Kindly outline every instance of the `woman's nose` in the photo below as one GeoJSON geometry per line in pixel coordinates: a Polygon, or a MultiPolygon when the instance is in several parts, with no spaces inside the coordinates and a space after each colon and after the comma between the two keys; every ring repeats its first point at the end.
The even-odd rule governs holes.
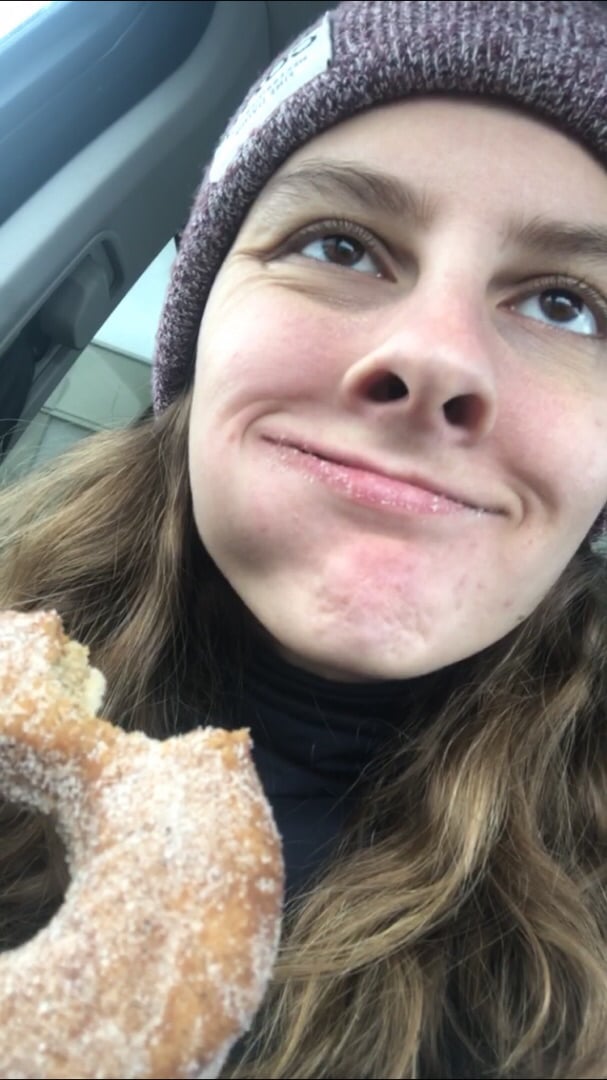
{"type": "Polygon", "coordinates": [[[497,409],[496,375],[489,328],[484,325],[482,317],[464,309],[459,303],[421,311],[411,295],[400,311],[378,330],[374,344],[369,351],[351,364],[342,380],[341,393],[350,407],[386,422],[390,421],[436,433],[458,444],[478,441],[490,432],[495,422],[497,409]]]}

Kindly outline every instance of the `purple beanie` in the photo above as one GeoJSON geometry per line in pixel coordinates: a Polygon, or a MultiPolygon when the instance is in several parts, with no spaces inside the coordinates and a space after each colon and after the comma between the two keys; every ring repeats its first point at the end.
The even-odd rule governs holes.
{"type": "Polygon", "coordinates": [[[227,128],[196,197],[174,266],[159,328],[153,374],[154,411],[158,414],[192,381],[197,336],[205,303],[214,279],[246,215],[264,185],[293,151],[321,132],[367,108],[420,94],[443,93],[481,96],[517,105],[548,121],[586,146],[602,162],[607,165],[607,9],[601,3],[566,0],[360,0],[340,4],[295,41],[258,80],[227,128]]]}

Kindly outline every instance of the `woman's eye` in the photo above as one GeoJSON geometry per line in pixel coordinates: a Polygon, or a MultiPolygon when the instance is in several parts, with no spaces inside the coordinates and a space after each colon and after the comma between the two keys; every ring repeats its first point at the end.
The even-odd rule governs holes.
{"type": "Polygon", "coordinates": [[[298,245],[298,252],[308,258],[342,267],[378,277],[383,275],[377,259],[369,253],[368,246],[359,239],[343,234],[317,236],[298,245]]]}
{"type": "Polygon", "coordinates": [[[525,316],[574,333],[586,336],[600,336],[607,330],[607,311],[601,311],[601,306],[598,302],[592,307],[575,289],[557,286],[553,286],[529,295],[517,304],[518,310],[525,316]]]}

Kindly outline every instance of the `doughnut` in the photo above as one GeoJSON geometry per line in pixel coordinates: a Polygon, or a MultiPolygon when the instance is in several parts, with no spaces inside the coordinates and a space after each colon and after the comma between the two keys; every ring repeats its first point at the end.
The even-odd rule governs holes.
{"type": "Polygon", "coordinates": [[[284,875],[280,838],[251,759],[251,745],[248,729],[231,732],[209,727],[159,741],[138,732],[128,733],[97,716],[105,686],[103,675],[88,665],[88,650],[65,636],[59,616],[50,611],[30,613],[0,612],[0,790],[7,799],[52,815],[65,847],[70,879],[63,903],[49,923],[27,942],[0,955],[0,1077],[13,1080],[33,1078],[212,1078],[218,1075],[232,1046],[252,1022],[271,976],[280,934],[284,875]]]}

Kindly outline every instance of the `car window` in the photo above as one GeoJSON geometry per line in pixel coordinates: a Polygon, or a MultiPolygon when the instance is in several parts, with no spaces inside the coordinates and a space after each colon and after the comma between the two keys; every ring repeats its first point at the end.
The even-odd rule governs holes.
{"type": "Polygon", "coordinates": [[[176,246],[171,241],[158,255],[107,320],[32,418],[18,423],[13,432],[10,445],[0,465],[0,484],[8,483],[50,459],[87,435],[103,429],[126,425],[144,414],[151,404],[151,361],[153,356],[155,332],[176,246]]]}

